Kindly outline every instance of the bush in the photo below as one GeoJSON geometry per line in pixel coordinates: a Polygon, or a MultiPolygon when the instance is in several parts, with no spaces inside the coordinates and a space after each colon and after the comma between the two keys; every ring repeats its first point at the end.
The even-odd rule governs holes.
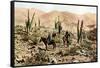
{"type": "Polygon", "coordinates": [[[79,53],[75,52],[80,49],[80,48],[76,46],[77,47],[71,47],[69,52],[71,56],[72,55],[73,57],[73,55],[77,55],[79,53]]]}
{"type": "Polygon", "coordinates": [[[20,25],[16,25],[15,28],[15,33],[20,34],[22,34],[24,30],[24,27],[20,25]]]}
{"type": "Polygon", "coordinates": [[[92,44],[91,42],[85,39],[84,39],[80,45],[85,48],[90,49],[92,44]]]}
{"type": "Polygon", "coordinates": [[[49,58],[47,54],[46,55],[46,51],[42,50],[39,50],[39,52],[35,54],[35,58],[36,64],[42,64],[48,62],[48,58],[49,58]]]}

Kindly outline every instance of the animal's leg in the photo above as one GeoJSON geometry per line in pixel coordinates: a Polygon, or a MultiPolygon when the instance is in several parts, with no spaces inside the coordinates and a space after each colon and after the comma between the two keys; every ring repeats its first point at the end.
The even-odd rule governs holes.
{"type": "Polygon", "coordinates": [[[66,44],[68,48],[69,46],[69,42],[68,39],[66,43],[68,44],[66,44]]]}
{"type": "Polygon", "coordinates": [[[55,49],[56,48],[56,44],[54,42],[53,44],[53,49],[55,49]]]}
{"type": "Polygon", "coordinates": [[[66,41],[63,41],[63,44],[66,48],[65,42],[66,41]]]}
{"type": "Polygon", "coordinates": [[[65,40],[65,47],[67,47],[67,42],[65,40]]]}
{"type": "Polygon", "coordinates": [[[46,48],[47,51],[47,44],[45,44],[46,48]]]}
{"type": "Polygon", "coordinates": [[[64,45],[66,48],[66,42],[65,40],[64,45]]]}
{"type": "Polygon", "coordinates": [[[63,44],[65,48],[66,46],[66,37],[63,37],[63,44]]]}

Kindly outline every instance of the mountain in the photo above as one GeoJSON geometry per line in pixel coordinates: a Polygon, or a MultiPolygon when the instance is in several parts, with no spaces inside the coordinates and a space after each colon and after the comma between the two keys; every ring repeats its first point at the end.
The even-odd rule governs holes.
{"type": "MultiPolygon", "coordinates": [[[[59,22],[60,20],[62,27],[63,25],[63,30],[67,30],[73,32],[74,32],[78,29],[76,29],[78,21],[79,19],[80,23],[83,19],[83,22],[84,30],[90,30],[91,28],[95,28],[96,26],[96,14],[92,13],[87,13],[80,15],[73,13],[68,12],[66,11],[67,12],[63,11],[65,12],[61,11],[56,11],[56,10],[48,12],[44,12],[38,9],[32,8],[29,9],[30,11],[29,10],[30,14],[30,18],[31,18],[33,13],[35,12],[35,20],[37,23],[39,18],[40,20],[41,27],[42,26],[49,27],[50,28],[54,28],[55,21],[57,21],[59,17],[59,22]],[[95,27],[92,27],[93,26],[95,27]]],[[[16,21],[15,25],[25,25],[25,20],[27,20],[27,15],[28,9],[26,8],[16,8],[15,11],[15,23],[16,21]]]]}
{"type": "Polygon", "coordinates": [[[92,13],[86,13],[82,15],[80,15],[80,19],[83,20],[84,24],[84,28],[87,30],[90,30],[92,28],[96,28],[96,14],[92,13]]]}
{"type": "Polygon", "coordinates": [[[25,8],[15,8],[15,23],[16,21],[15,25],[23,25],[23,22],[24,24],[26,19],[27,21],[28,9],[29,11],[30,17],[31,19],[33,14],[35,11],[35,18],[39,18],[41,15],[45,13],[45,12],[42,11],[34,8],[29,8],[31,9],[25,8]]]}
{"type": "MultiPolygon", "coordinates": [[[[71,27],[70,26],[76,25],[77,21],[79,20],[77,19],[77,15],[69,12],[52,11],[45,14],[44,14],[41,16],[41,23],[43,23],[43,26],[46,26],[46,27],[51,27],[51,28],[54,28],[54,23],[55,23],[55,21],[57,21],[59,16],[59,20],[61,22],[61,25],[63,26],[63,30],[65,30],[71,27]],[[71,25],[69,26],[69,25],[71,25]],[[67,27],[68,26],[68,27],[67,27]]],[[[74,28],[74,27],[73,28],[74,28]]]]}

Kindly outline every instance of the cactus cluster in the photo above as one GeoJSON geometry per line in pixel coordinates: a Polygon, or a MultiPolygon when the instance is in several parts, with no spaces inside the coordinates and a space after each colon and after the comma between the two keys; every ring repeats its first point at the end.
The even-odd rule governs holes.
{"type": "Polygon", "coordinates": [[[28,11],[27,20],[25,22],[25,27],[27,34],[28,34],[32,27],[33,20],[35,15],[35,14],[34,12],[31,20],[29,14],[29,9],[28,11]]]}
{"type": "Polygon", "coordinates": [[[83,20],[81,21],[81,25],[79,25],[79,21],[78,19],[77,30],[77,42],[78,44],[80,40],[81,43],[82,38],[82,34],[83,24],[83,20]]]}

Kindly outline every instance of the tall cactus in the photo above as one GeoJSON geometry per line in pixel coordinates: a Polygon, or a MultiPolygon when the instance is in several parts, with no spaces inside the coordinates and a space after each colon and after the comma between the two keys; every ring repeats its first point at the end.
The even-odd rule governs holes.
{"type": "Polygon", "coordinates": [[[81,22],[80,33],[80,42],[82,40],[82,36],[83,28],[83,19],[81,22]]]}
{"type": "Polygon", "coordinates": [[[55,20],[55,29],[57,29],[57,22],[55,20]]]}
{"type": "Polygon", "coordinates": [[[79,30],[79,21],[78,19],[77,30],[77,43],[79,43],[79,33],[80,35],[79,30]]]}
{"type": "Polygon", "coordinates": [[[38,25],[40,29],[40,19],[38,19],[38,25]]]}
{"type": "Polygon", "coordinates": [[[29,31],[28,27],[29,29],[29,20],[30,22],[29,13],[29,9],[28,12],[27,21],[25,21],[26,29],[27,35],[29,31]]]}
{"type": "Polygon", "coordinates": [[[59,35],[61,33],[62,27],[60,22],[59,21],[58,29],[59,35]]]}
{"type": "Polygon", "coordinates": [[[39,31],[40,29],[41,24],[39,23],[41,23],[39,18],[38,21],[38,27],[39,31]]]}
{"type": "Polygon", "coordinates": [[[30,21],[29,10],[28,11],[28,12],[27,21],[25,21],[26,29],[27,34],[29,34],[29,30],[30,31],[32,27],[32,24],[35,14],[34,12],[31,20],[30,21]]]}
{"type": "Polygon", "coordinates": [[[37,27],[37,25],[35,20],[34,19],[35,27],[35,33],[37,28],[36,25],[37,27]]]}
{"type": "Polygon", "coordinates": [[[62,29],[61,22],[59,20],[59,15],[56,21],[55,19],[55,31],[56,29],[59,34],[60,34],[62,29]]]}
{"type": "Polygon", "coordinates": [[[61,22],[59,20],[59,15],[58,18],[58,33],[60,34],[62,29],[61,22]]]}
{"type": "Polygon", "coordinates": [[[79,21],[78,19],[77,30],[77,42],[78,44],[80,40],[81,42],[82,37],[82,33],[83,25],[83,19],[81,22],[81,26],[79,26],[79,21]]]}
{"type": "Polygon", "coordinates": [[[37,25],[35,21],[35,29],[37,25]]]}

